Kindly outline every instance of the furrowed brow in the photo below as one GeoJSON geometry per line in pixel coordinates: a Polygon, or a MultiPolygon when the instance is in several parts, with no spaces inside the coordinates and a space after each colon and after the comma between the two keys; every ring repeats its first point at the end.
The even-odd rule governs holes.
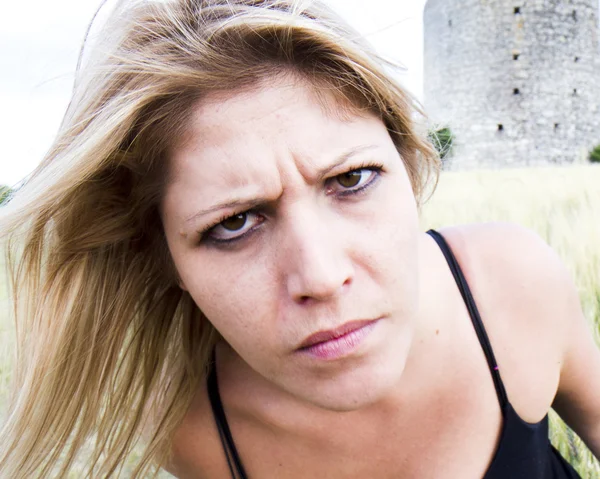
{"type": "Polygon", "coordinates": [[[362,145],[353,148],[340,155],[334,163],[323,168],[317,171],[315,177],[320,180],[326,177],[334,170],[342,165],[354,156],[355,156],[365,151],[378,148],[377,145],[362,145]]]}
{"type": "Polygon", "coordinates": [[[261,198],[245,199],[239,198],[237,199],[229,199],[202,210],[196,212],[185,220],[186,225],[192,223],[201,217],[223,209],[239,209],[237,208],[250,209],[255,208],[268,202],[269,200],[261,198]]]}
{"type": "MultiPolygon", "coordinates": [[[[273,201],[272,199],[262,198],[230,198],[204,209],[198,211],[185,220],[185,224],[188,225],[196,221],[200,218],[223,209],[241,209],[245,210],[252,209],[273,201]]],[[[334,163],[318,170],[315,175],[318,181],[326,177],[334,170],[342,165],[354,156],[367,150],[379,148],[375,145],[362,145],[353,148],[340,155],[334,163]]]]}

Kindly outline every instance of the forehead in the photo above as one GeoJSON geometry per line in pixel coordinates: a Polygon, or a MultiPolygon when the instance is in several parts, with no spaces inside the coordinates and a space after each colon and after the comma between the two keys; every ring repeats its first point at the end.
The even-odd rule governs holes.
{"type": "Polygon", "coordinates": [[[166,196],[177,196],[183,201],[182,195],[193,193],[195,206],[209,202],[229,191],[242,189],[244,194],[276,194],[295,178],[309,179],[312,171],[322,168],[349,149],[374,143],[391,142],[383,123],[373,115],[339,105],[331,94],[297,79],[283,78],[267,84],[263,82],[255,88],[237,93],[219,93],[205,98],[194,107],[188,132],[182,143],[170,153],[171,174],[166,196]]]}
{"type": "Polygon", "coordinates": [[[187,132],[177,146],[171,150],[170,159],[174,174],[188,156],[196,158],[214,156],[226,159],[224,145],[239,148],[241,155],[262,140],[275,147],[273,142],[284,141],[291,147],[290,140],[304,141],[307,147],[316,143],[323,137],[329,135],[328,143],[335,145],[335,139],[330,136],[331,131],[347,131],[362,128],[356,123],[363,123],[369,119],[371,124],[375,118],[372,114],[353,106],[346,100],[341,100],[341,95],[334,95],[330,86],[316,85],[291,75],[281,75],[259,82],[254,87],[238,92],[218,92],[207,96],[194,106],[187,132]],[[324,128],[330,130],[322,135],[317,134],[324,128]]]}
{"type": "MultiPolygon", "coordinates": [[[[291,74],[281,74],[271,78],[261,80],[251,87],[237,92],[216,92],[208,95],[195,105],[187,134],[180,145],[185,147],[185,143],[203,141],[205,147],[216,140],[215,131],[219,133],[219,138],[225,133],[243,128],[249,130],[260,131],[264,134],[278,135],[284,130],[289,130],[290,126],[301,126],[292,124],[293,120],[308,114],[313,117],[319,117],[320,123],[327,123],[331,126],[341,123],[349,123],[371,115],[367,111],[353,105],[332,87],[325,84],[316,85],[291,74]]],[[[305,124],[301,130],[310,130],[310,124],[305,124]]]]}

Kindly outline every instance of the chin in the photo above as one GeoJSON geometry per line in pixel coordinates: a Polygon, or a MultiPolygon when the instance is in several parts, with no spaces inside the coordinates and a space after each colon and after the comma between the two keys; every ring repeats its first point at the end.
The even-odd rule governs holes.
{"type": "Polygon", "coordinates": [[[397,390],[399,379],[393,381],[391,377],[385,382],[382,377],[377,380],[372,380],[344,387],[340,387],[328,394],[316,394],[312,402],[320,408],[336,412],[349,412],[367,408],[380,402],[385,401],[393,396],[397,390]]]}
{"type": "Polygon", "coordinates": [[[406,322],[400,331],[390,331],[382,327],[363,352],[335,363],[325,364],[313,368],[302,365],[291,374],[281,375],[287,379],[281,386],[298,399],[326,410],[344,412],[358,410],[389,399],[398,394],[413,338],[413,330],[406,322]]]}
{"type": "Polygon", "coordinates": [[[386,360],[382,358],[376,358],[375,364],[365,364],[347,371],[338,373],[326,378],[313,379],[307,382],[312,384],[295,393],[297,397],[318,407],[326,410],[338,412],[348,412],[366,408],[372,405],[386,400],[397,394],[399,385],[404,371],[405,358],[400,357],[397,353],[386,360]]]}
{"type": "Polygon", "coordinates": [[[313,402],[314,405],[322,409],[333,412],[350,412],[365,409],[387,398],[391,393],[391,389],[383,391],[365,391],[367,390],[357,391],[355,395],[351,396],[345,396],[341,395],[333,397],[318,398],[318,400],[313,402]]]}

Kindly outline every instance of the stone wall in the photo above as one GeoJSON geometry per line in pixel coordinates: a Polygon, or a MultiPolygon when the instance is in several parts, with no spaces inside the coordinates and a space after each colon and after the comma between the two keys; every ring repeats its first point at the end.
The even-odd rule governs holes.
{"type": "Polygon", "coordinates": [[[598,38],[598,0],[428,0],[424,13],[425,48],[424,95],[425,108],[433,121],[449,126],[456,135],[456,151],[451,168],[494,167],[573,163],[581,160],[592,146],[600,143],[600,52],[598,38]]]}

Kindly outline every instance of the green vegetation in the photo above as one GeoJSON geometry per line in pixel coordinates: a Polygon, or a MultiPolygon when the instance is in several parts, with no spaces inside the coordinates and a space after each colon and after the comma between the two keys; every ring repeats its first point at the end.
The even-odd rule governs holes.
{"type": "Polygon", "coordinates": [[[443,127],[429,132],[428,137],[429,141],[433,144],[437,151],[443,164],[452,157],[455,137],[450,128],[448,127],[443,127]]]}
{"type": "Polygon", "coordinates": [[[12,193],[12,189],[10,187],[6,186],[0,186],[0,206],[6,202],[10,197],[12,193]]]}
{"type": "Polygon", "coordinates": [[[595,163],[600,163],[600,144],[590,151],[589,158],[590,162],[595,163]]]}

